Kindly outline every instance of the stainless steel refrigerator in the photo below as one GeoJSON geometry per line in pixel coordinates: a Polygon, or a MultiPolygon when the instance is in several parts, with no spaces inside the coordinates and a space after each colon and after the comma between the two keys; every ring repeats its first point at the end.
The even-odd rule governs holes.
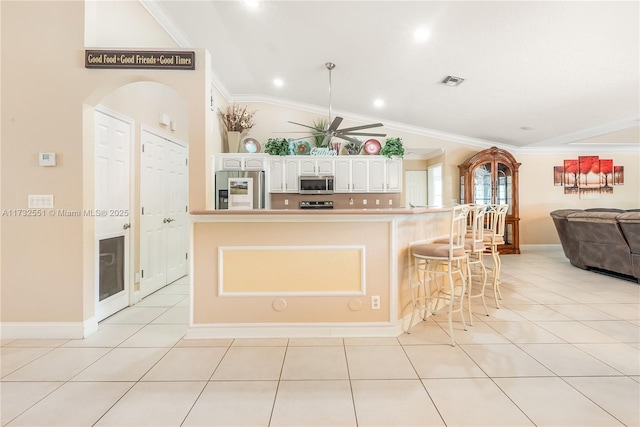
{"type": "Polygon", "coordinates": [[[218,171],[215,175],[215,209],[229,209],[229,178],[242,178],[251,179],[252,187],[253,209],[265,209],[265,171],[218,171]]]}

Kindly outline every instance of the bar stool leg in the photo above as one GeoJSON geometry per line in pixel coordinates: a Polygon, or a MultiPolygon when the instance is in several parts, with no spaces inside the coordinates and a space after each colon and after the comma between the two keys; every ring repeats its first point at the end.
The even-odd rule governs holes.
{"type": "Polygon", "coordinates": [[[494,297],[496,302],[496,306],[499,310],[500,306],[499,301],[502,298],[499,287],[500,281],[500,272],[501,262],[497,246],[491,246],[491,253],[494,265],[492,270],[493,276],[493,285],[494,297]]]}

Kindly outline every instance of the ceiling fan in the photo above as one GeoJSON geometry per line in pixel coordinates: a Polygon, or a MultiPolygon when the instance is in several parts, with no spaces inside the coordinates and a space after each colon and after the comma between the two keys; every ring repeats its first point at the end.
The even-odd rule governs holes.
{"type": "Polygon", "coordinates": [[[325,129],[289,121],[287,122],[312,129],[312,137],[325,135],[321,146],[327,146],[332,138],[334,137],[359,144],[362,142],[354,137],[357,136],[372,136],[383,137],[387,134],[363,132],[356,132],[358,131],[383,126],[383,123],[377,123],[341,129],[339,127],[344,118],[337,116],[332,121],[331,118],[332,114],[331,97],[332,92],[331,75],[332,70],[335,68],[335,64],[331,62],[327,62],[325,65],[329,72],[329,116],[328,125],[325,129]]]}

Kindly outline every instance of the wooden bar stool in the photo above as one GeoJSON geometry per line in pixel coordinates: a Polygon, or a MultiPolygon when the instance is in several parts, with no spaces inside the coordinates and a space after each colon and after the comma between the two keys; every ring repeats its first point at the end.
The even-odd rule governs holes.
{"type": "Polygon", "coordinates": [[[452,318],[453,312],[461,312],[463,328],[467,330],[462,310],[466,284],[465,274],[467,254],[465,250],[465,242],[467,215],[470,209],[470,205],[459,205],[452,208],[449,220],[449,232],[448,241],[441,243],[436,242],[412,245],[410,249],[413,260],[413,279],[410,284],[410,289],[412,301],[412,315],[407,331],[412,327],[416,311],[420,312],[424,321],[427,313],[433,313],[439,309],[439,303],[441,298],[448,301],[448,321],[451,345],[455,347],[452,318]],[[445,277],[449,286],[445,286],[445,277]],[[455,308],[456,299],[459,307],[455,308]]]}

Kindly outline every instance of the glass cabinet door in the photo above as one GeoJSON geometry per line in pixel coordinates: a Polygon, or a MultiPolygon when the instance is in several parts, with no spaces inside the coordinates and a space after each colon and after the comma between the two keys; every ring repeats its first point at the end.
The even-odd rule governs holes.
{"type": "Polygon", "coordinates": [[[512,172],[510,167],[502,163],[498,162],[497,165],[497,173],[496,182],[497,186],[496,199],[496,204],[508,204],[509,206],[508,214],[512,213],[513,198],[512,177],[512,172]]]}
{"type": "Polygon", "coordinates": [[[491,163],[486,163],[477,167],[473,172],[473,203],[478,204],[492,204],[492,173],[491,163]]]}

